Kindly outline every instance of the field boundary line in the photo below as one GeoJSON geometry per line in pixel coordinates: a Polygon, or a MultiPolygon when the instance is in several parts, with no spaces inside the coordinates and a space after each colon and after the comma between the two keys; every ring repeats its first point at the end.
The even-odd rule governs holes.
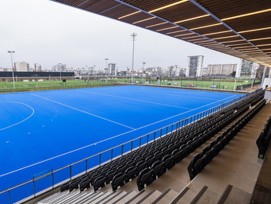
{"type": "Polygon", "coordinates": [[[34,108],[24,103],[15,101],[0,101],[1,102],[8,102],[21,104],[31,109],[32,111],[32,112],[29,116],[22,120],[18,122],[14,123],[11,125],[1,128],[0,127],[0,131],[2,131],[18,125],[28,120],[29,119],[33,116],[35,112],[34,108]]]}
{"type": "Polygon", "coordinates": [[[81,92],[91,93],[94,94],[106,96],[117,98],[122,99],[134,101],[153,104],[164,106],[172,107],[181,109],[185,109],[189,110],[191,108],[187,108],[178,106],[171,105],[160,103],[143,100],[130,98],[129,97],[115,96],[110,94],[106,94],[100,93],[89,91],[85,91],[81,90],[81,92]]]}
{"type": "MultiPolygon", "coordinates": [[[[185,94],[187,95],[188,93],[189,97],[194,98],[209,100],[216,101],[214,100],[218,100],[213,98],[212,98],[197,97],[193,96],[190,92],[189,94],[189,91],[193,91],[191,90],[187,90],[187,92],[183,91],[178,92],[178,93],[176,92],[172,94],[164,92],[163,93],[164,95],[177,96],[182,96],[181,94],[185,94]],[[178,94],[179,92],[180,94],[178,94]]],[[[143,88],[141,89],[139,89],[144,91],[147,92],[151,92],[151,91],[143,88]]],[[[208,92],[204,90],[192,90],[194,91],[201,91],[208,92]]],[[[140,92],[139,90],[135,90],[135,91],[140,92]]],[[[161,88],[163,87],[158,87],[161,88]]]]}
{"type": "Polygon", "coordinates": [[[121,126],[125,127],[132,130],[135,129],[135,128],[118,122],[113,120],[108,119],[98,115],[88,112],[72,106],[65,104],[64,103],[53,100],[46,97],[40,96],[32,93],[30,94],[36,97],[41,98],[41,99],[49,101],[63,106],[77,111],[94,117],[110,122],[118,125],[121,126]]]}

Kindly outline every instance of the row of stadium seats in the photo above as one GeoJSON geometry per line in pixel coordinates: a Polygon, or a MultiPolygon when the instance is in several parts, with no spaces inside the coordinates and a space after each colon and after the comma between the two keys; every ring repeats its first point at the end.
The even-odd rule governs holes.
{"type": "Polygon", "coordinates": [[[263,95],[261,89],[249,95],[242,100],[230,105],[223,109],[211,115],[186,126],[158,139],[135,150],[96,168],[87,173],[68,182],[62,185],[60,189],[63,191],[67,190],[72,191],[79,188],[83,191],[93,186],[94,192],[106,185],[111,183],[113,191],[124,185],[124,184],[137,177],[138,190],[142,190],[147,185],[162,175],[176,164],[217,133],[226,126],[233,120],[250,108],[252,100],[256,102],[262,99],[263,95]]]}
{"type": "Polygon", "coordinates": [[[258,147],[259,152],[258,154],[258,158],[263,159],[264,159],[265,155],[265,154],[270,143],[271,135],[271,118],[270,116],[266,123],[263,130],[260,134],[256,142],[256,143],[258,147]]]}
{"type": "Polygon", "coordinates": [[[251,110],[245,115],[238,119],[239,120],[235,123],[230,125],[225,131],[206,147],[204,148],[202,152],[195,155],[191,161],[188,166],[188,172],[191,180],[199,173],[203,170],[206,165],[227,145],[234,137],[244,126],[247,122],[249,122],[254,115],[265,105],[266,101],[262,100],[255,108],[251,110]]]}

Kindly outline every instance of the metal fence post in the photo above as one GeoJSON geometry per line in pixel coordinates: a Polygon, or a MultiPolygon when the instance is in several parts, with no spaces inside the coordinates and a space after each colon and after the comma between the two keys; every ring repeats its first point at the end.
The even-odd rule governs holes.
{"type": "Polygon", "coordinates": [[[160,139],[162,135],[162,127],[160,130],[160,139]]]}
{"type": "Polygon", "coordinates": [[[86,160],[86,172],[87,174],[88,164],[88,160],[86,158],[85,162],[86,160]]]}
{"type": "Polygon", "coordinates": [[[72,166],[71,165],[69,166],[70,172],[70,181],[72,178],[72,166]]]}
{"type": "Polygon", "coordinates": [[[110,158],[112,162],[113,156],[113,151],[114,151],[112,147],[111,151],[110,155],[111,153],[110,157],[112,158],[110,158]]]}
{"type": "Polygon", "coordinates": [[[10,189],[8,189],[8,195],[9,203],[12,204],[11,200],[11,196],[10,189]]]}
{"type": "Polygon", "coordinates": [[[99,166],[101,166],[101,154],[99,154],[99,166]]]}
{"type": "Polygon", "coordinates": [[[33,182],[32,180],[33,184],[33,193],[35,197],[36,194],[36,190],[35,179],[33,175],[33,182]]]}
{"type": "Polygon", "coordinates": [[[52,190],[54,187],[54,174],[53,169],[51,169],[52,183],[52,190]]]}

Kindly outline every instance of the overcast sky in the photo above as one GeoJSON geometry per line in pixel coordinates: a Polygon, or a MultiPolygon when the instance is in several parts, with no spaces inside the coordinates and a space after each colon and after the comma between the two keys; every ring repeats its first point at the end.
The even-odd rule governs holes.
{"type": "Polygon", "coordinates": [[[204,55],[204,67],[209,64],[228,63],[238,63],[240,59],[217,52],[160,34],[137,27],[111,19],[47,0],[0,0],[0,67],[11,68],[11,60],[7,50],[15,50],[14,61],[25,61],[29,63],[32,68],[34,63],[40,63],[43,68],[49,68],[58,63],[63,63],[70,67],[79,67],[96,65],[97,68],[105,68],[105,58],[109,58],[108,62],[116,63],[120,70],[131,66],[132,50],[132,37],[130,36],[134,31],[137,35],[135,45],[135,68],[142,68],[142,62],[146,62],[145,68],[154,66],[167,67],[171,65],[177,65],[185,68],[187,64],[187,56],[196,55],[204,55]]]}

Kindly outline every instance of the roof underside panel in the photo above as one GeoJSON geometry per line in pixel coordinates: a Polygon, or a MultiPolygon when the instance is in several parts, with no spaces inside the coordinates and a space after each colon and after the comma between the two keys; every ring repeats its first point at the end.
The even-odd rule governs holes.
{"type": "Polygon", "coordinates": [[[257,62],[264,65],[271,66],[271,19],[271,1],[269,0],[170,0],[77,0],[52,0],[57,2],[88,11],[150,30],[205,47],[234,56],[257,62]]]}

